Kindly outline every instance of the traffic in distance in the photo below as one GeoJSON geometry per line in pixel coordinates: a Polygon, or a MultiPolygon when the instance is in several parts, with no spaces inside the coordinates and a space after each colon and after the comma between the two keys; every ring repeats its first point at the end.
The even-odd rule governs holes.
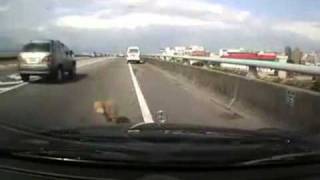
{"type": "Polygon", "coordinates": [[[319,25],[316,21],[320,14],[317,8],[320,4],[316,1],[284,0],[277,2],[250,0],[244,2],[236,0],[225,1],[219,0],[172,0],[70,1],[54,0],[0,1],[0,82],[0,179],[166,179],[170,180],[191,179],[319,179],[320,173],[320,76],[319,25]]]}
{"type": "Polygon", "coordinates": [[[127,57],[126,55],[127,63],[135,62],[136,63],[143,63],[143,61],[140,57],[140,51],[139,47],[133,46],[129,47],[128,46],[127,53],[127,57]]]}
{"type": "MultiPolygon", "coordinates": [[[[19,71],[22,81],[29,81],[31,76],[39,76],[48,80],[54,80],[60,82],[67,78],[72,79],[76,76],[76,61],[74,57],[73,51],[69,50],[68,47],[58,40],[49,40],[45,41],[39,40],[34,40],[24,46],[22,50],[18,55],[19,67],[19,71]]],[[[140,51],[138,46],[132,46],[128,48],[126,57],[127,63],[141,63],[145,62],[140,58],[140,51]]],[[[124,57],[123,55],[119,55],[119,57],[124,57]]]]}

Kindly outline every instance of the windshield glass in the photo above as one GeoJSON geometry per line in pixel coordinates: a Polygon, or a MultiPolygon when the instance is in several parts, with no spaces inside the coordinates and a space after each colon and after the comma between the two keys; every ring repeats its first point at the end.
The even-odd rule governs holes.
{"type": "Polygon", "coordinates": [[[28,44],[23,47],[23,52],[49,52],[50,50],[50,44],[48,43],[30,43],[32,44],[28,44]]]}
{"type": "MultiPolygon", "coordinates": [[[[199,159],[206,146],[230,147],[229,156],[222,150],[217,154],[213,150],[212,155],[220,154],[222,163],[228,157],[230,161],[250,160],[289,153],[300,153],[317,150],[305,143],[302,147],[298,142],[306,141],[316,143],[314,136],[319,134],[320,124],[320,1],[290,0],[151,0],[66,0],[0,0],[0,128],[17,129],[52,137],[59,137],[55,144],[65,139],[84,143],[88,141],[105,145],[123,143],[124,147],[123,153],[129,152],[127,145],[132,141],[140,151],[148,147],[165,155],[172,153],[169,157],[199,159]],[[171,144],[182,144],[176,152],[168,152],[171,144]],[[256,156],[249,157],[250,152],[257,152],[256,156]],[[188,151],[184,155],[182,146],[188,151]],[[238,154],[233,151],[244,150],[238,154]],[[302,139],[293,141],[297,137],[302,139]]],[[[29,137],[21,132],[19,140],[6,141],[5,138],[0,138],[0,147],[49,149],[53,147],[42,148],[44,143],[22,143],[29,137]]],[[[10,136],[0,133],[0,137],[10,136]]]]}
{"type": "Polygon", "coordinates": [[[140,51],[137,49],[129,49],[129,51],[127,52],[132,53],[138,53],[140,51]]]}

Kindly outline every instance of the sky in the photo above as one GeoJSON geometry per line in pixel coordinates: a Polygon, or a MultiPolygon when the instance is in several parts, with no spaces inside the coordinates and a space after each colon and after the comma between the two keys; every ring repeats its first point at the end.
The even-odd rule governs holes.
{"type": "Polygon", "coordinates": [[[298,47],[306,51],[320,50],[320,1],[316,0],[195,0],[0,0],[0,51],[17,50],[24,44],[33,39],[59,39],[77,52],[85,52],[95,51],[114,52],[125,51],[126,47],[133,45],[140,46],[143,52],[158,52],[160,48],[168,46],[195,45],[204,45],[208,50],[215,51],[221,48],[245,48],[255,50],[272,50],[281,51],[286,46],[298,47]]]}

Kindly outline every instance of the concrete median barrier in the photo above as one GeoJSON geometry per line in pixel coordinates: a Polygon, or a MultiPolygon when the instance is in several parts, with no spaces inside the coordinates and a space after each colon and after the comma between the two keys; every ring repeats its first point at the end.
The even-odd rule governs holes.
{"type": "Polygon", "coordinates": [[[180,75],[192,83],[210,92],[221,103],[237,112],[242,113],[249,114],[270,122],[280,123],[291,129],[300,130],[317,133],[320,129],[320,93],[284,85],[272,83],[260,80],[252,79],[219,71],[209,70],[197,67],[190,66],[151,59],[145,61],[151,64],[176,75],[180,75]]]}

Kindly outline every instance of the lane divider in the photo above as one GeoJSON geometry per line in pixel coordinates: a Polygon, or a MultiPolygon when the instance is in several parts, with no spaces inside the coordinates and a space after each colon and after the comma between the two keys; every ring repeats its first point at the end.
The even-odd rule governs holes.
{"type": "Polygon", "coordinates": [[[88,62],[80,64],[77,64],[77,68],[80,68],[90,65],[103,61],[104,61],[108,58],[102,58],[104,59],[90,60],[82,60],[84,61],[88,61],[88,62]]]}
{"type": "Polygon", "coordinates": [[[139,104],[143,118],[144,122],[147,123],[153,123],[154,121],[151,113],[150,112],[149,108],[142,92],[140,88],[139,84],[135,75],[133,71],[132,65],[129,63],[128,65],[132,80],[135,90],[139,103],[139,104]]]}

